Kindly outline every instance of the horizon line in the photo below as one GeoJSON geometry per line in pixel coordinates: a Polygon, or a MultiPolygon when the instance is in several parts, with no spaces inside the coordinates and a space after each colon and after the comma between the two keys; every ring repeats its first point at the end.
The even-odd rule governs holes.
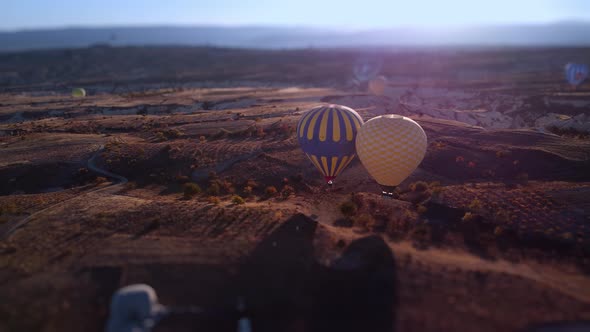
{"type": "Polygon", "coordinates": [[[13,33],[32,32],[49,31],[107,29],[161,28],[226,28],[230,29],[251,28],[259,28],[300,29],[318,31],[326,31],[356,33],[400,29],[424,30],[443,29],[487,28],[512,27],[536,27],[566,24],[590,25],[590,19],[566,19],[543,22],[522,22],[500,23],[464,24],[415,25],[406,24],[377,27],[366,27],[348,28],[336,26],[326,26],[303,24],[270,24],[248,23],[158,23],[132,24],[92,24],[86,25],[82,24],[42,27],[7,29],[0,29],[0,33],[13,33]]]}

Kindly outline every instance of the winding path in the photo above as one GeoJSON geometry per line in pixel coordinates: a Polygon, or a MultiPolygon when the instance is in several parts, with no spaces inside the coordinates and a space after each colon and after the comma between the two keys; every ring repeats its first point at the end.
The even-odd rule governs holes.
{"type": "Polygon", "coordinates": [[[95,165],[95,159],[104,149],[104,145],[100,145],[91,158],[87,162],[87,167],[94,172],[116,180],[117,182],[102,188],[93,189],[78,196],[70,198],[33,213],[21,220],[3,225],[0,228],[0,240],[6,240],[17,230],[25,225],[36,217],[52,209],[66,204],[74,199],[78,199],[86,194],[100,192],[109,189],[111,190],[128,182],[128,179],[124,177],[100,168],[95,165]]]}

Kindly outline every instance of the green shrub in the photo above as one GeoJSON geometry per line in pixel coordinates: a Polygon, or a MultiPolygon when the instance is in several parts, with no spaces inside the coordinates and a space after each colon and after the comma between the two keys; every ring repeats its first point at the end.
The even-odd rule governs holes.
{"type": "Polygon", "coordinates": [[[345,202],[340,205],[340,209],[341,213],[345,216],[350,217],[356,214],[357,208],[356,204],[350,201],[346,201],[348,202],[345,202]]]}
{"type": "Polygon", "coordinates": [[[174,179],[180,184],[184,184],[189,182],[190,180],[191,179],[187,176],[183,175],[179,175],[174,179]]]}
{"type": "Polygon", "coordinates": [[[245,186],[242,191],[244,197],[248,197],[252,195],[252,191],[253,191],[252,187],[248,186],[245,186]]]}
{"type": "Polygon", "coordinates": [[[478,211],[482,208],[482,204],[480,200],[476,199],[475,199],[469,204],[468,209],[469,209],[473,211],[478,211]]]}
{"type": "Polygon", "coordinates": [[[427,183],[423,181],[418,181],[411,184],[410,183],[410,187],[411,191],[418,192],[423,192],[427,190],[428,190],[429,187],[427,183]]]}
{"type": "Polygon", "coordinates": [[[184,197],[188,199],[193,197],[198,194],[201,193],[201,188],[195,183],[191,183],[186,183],[183,185],[183,189],[184,197]]]}
{"type": "Polygon", "coordinates": [[[212,204],[216,205],[220,204],[220,199],[218,197],[214,196],[210,196],[209,198],[208,196],[208,202],[212,204]]]}
{"type": "Polygon", "coordinates": [[[218,184],[214,182],[215,183],[211,183],[207,190],[207,193],[212,196],[218,196],[220,193],[220,187],[218,184]]]}
{"type": "Polygon", "coordinates": [[[354,217],[353,221],[354,225],[358,227],[362,227],[367,229],[371,229],[376,223],[376,222],[372,215],[365,213],[363,213],[359,215],[354,217]]]}
{"type": "Polygon", "coordinates": [[[477,219],[477,215],[473,213],[469,212],[466,212],[462,218],[462,221],[465,222],[471,222],[477,219]]]}
{"type": "Polygon", "coordinates": [[[159,141],[166,141],[167,139],[166,135],[162,132],[160,131],[156,133],[156,140],[159,141]]]}
{"type": "Polygon", "coordinates": [[[421,205],[421,204],[417,206],[417,212],[421,215],[425,214],[427,212],[427,208],[423,205],[421,205]]]}
{"type": "Polygon", "coordinates": [[[265,190],[265,193],[267,197],[272,197],[276,195],[278,191],[277,191],[276,187],[272,186],[268,186],[265,190]]]}
{"type": "Polygon", "coordinates": [[[11,202],[1,206],[0,207],[0,215],[5,214],[16,214],[20,212],[20,210],[16,204],[12,202],[11,202]]]}
{"type": "Polygon", "coordinates": [[[285,199],[286,199],[291,195],[295,193],[295,191],[293,187],[288,185],[285,185],[281,191],[281,196],[285,199]]]}
{"type": "Polygon", "coordinates": [[[97,184],[101,184],[104,183],[108,181],[105,177],[97,177],[95,180],[96,185],[97,184]]]}
{"type": "Polygon", "coordinates": [[[239,195],[236,195],[232,196],[232,201],[235,205],[236,204],[240,205],[245,203],[244,199],[240,196],[239,195]]]}

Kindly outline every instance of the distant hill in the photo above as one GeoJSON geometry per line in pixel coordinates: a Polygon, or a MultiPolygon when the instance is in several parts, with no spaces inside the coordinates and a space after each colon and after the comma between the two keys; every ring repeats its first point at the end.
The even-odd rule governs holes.
{"type": "Polygon", "coordinates": [[[295,27],[234,27],[196,26],[176,27],[172,26],[148,27],[69,28],[50,30],[32,30],[9,32],[0,32],[0,51],[14,51],[36,49],[86,47],[99,44],[118,46],[159,45],[215,46],[249,48],[301,48],[314,47],[321,48],[367,46],[550,46],[590,46],[590,22],[570,22],[544,25],[499,26],[484,26],[468,28],[452,28],[424,30],[413,28],[397,28],[354,32],[295,27]]]}

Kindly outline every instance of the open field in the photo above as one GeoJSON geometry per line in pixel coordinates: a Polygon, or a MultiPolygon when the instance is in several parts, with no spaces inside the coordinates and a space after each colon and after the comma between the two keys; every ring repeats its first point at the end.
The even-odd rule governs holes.
{"type": "MultiPolygon", "coordinates": [[[[100,48],[0,54],[0,300],[0,331],[103,331],[111,294],[120,286],[141,282],[154,286],[163,304],[231,307],[238,296],[244,296],[249,305],[255,331],[295,331],[320,330],[328,317],[340,317],[345,324],[340,330],[386,330],[394,326],[399,331],[517,331],[543,322],[590,320],[590,137],[590,84],[586,84],[574,91],[562,81],[562,64],[590,56],[590,49],[524,49],[379,51],[383,74],[390,81],[383,96],[368,95],[362,82],[355,81],[351,70],[360,52],[352,50],[253,51],[200,48],[100,48]],[[334,103],[352,107],[366,120],[380,114],[399,113],[418,121],[428,135],[428,153],[418,169],[398,189],[396,199],[386,199],[357,159],[329,187],[300,149],[294,133],[299,118],[314,106],[334,103]],[[341,267],[358,247],[367,252],[356,268],[382,272],[373,289],[363,274],[345,275],[341,267]],[[367,310],[358,298],[369,292],[383,293],[384,301],[375,311],[367,310]],[[84,86],[90,94],[83,99],[69,96],[71,87],[84,86]],[[192,195],[183,193],[188,182],[201,188],[192,195]],[[340,208],[345,202],[355,210],[344,216],[340,208]],[[358,292],[348,289],[350,282],[358,285],[358,292]]],[[[232,322],[217,318],[163,322],[162,331],[201,330],[236,331],[232,322]]]]}

